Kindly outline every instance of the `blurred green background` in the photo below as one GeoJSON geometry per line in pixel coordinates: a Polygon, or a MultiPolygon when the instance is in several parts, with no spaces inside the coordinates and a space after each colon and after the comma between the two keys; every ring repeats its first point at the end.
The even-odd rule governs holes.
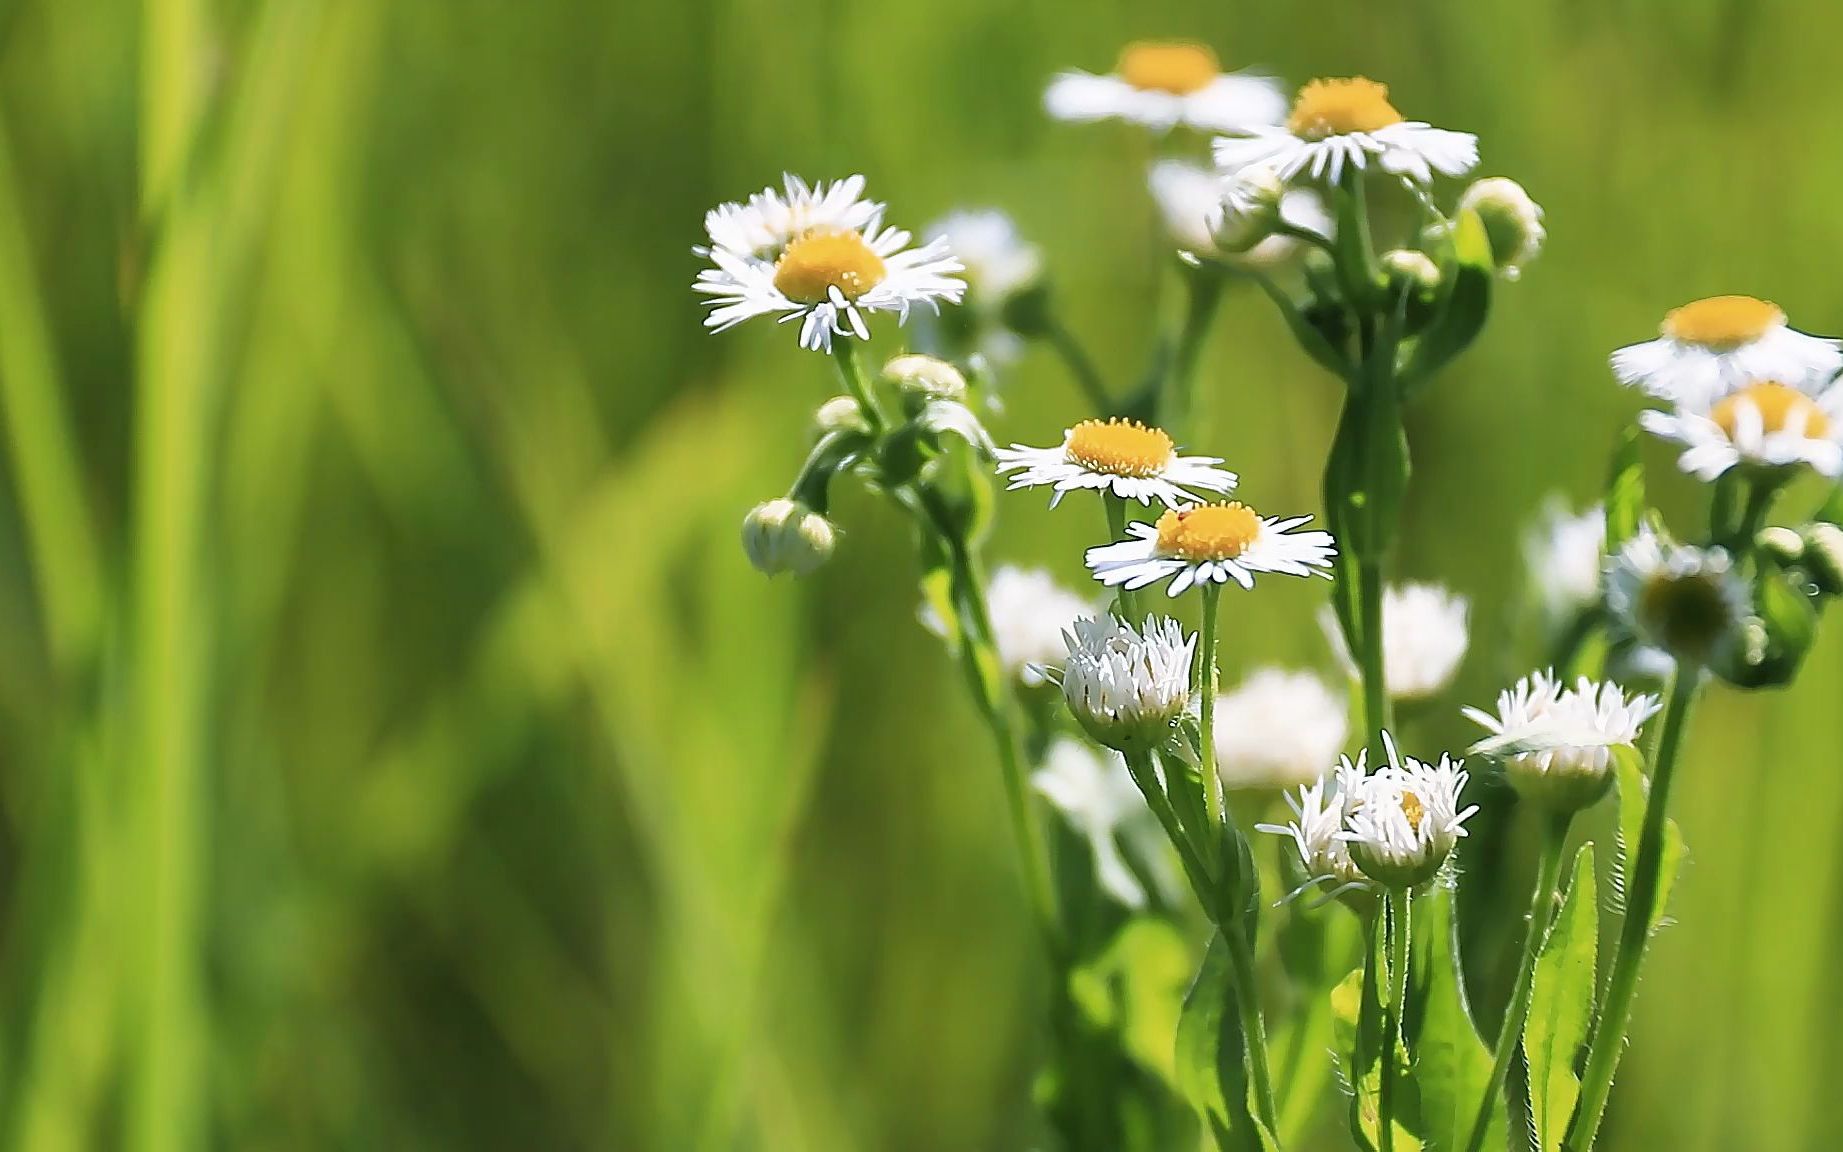
{"type": "MultiPolygon", "coordinates": [[[[956,204],[1000,204],[1045,248],[1069,317],[1117,381],[1136,370],[1177,296],[1142,183],[1149,143],[1121,126],[1053,126],[1038,111],[1043,82],[1063,66],[1105,69],[1126,39],[1184,34],[1291,80],[1356,71],[1389,81],[1405,113],[1481,135],[1484,173],[1518,177],[1547,208],[1551,245],[1411,423],[1417,467],[1400,575],[1439,578],[1474,598],[1475,643],[1455,700],[1482,701],[1528,657],[1506,651],[1521,532],[1548,491],[1590,500],[1630,397],[1609,381],[1605,352],[1648,335],[1667,306],[1717,291],[1766,294],[1810,330],[1843,331],[1843,287],[1825,254],[1843,249],[1836,5],[1702,0],[1523,3],[867,2],[448,0],[16,0],[0,5],[0,1137],[10,1149],[1023,1149],[1042,995],[990,750],[937,642],[920,629],[905,531],[862,493],[839,499],[840,556],[810,581],[769,583],[748,568],[735,539],[745,509],[782,490],[802,456],[809,410],[833,389],[825,362],[768,323],[708,337],[690,287],[703,210],[779,178],[865,172],[896,223],[917,227],[956,204]]],[[[1832,1071],[1842,1063],[1843,642],[1835,621],[1795,693],[1715,696],[1699,718],[1676,810],[1693,854],[1648,971],[1604,1147],[1780,1150],[1839,1146],[1832,1071]]],[[[1212,437],[1264,506],[1313,509],[1337,386],[1302,360],[1264,300],[1231,299],[1206,357],[1212,437]]],[[[1270,660],[1328,668],[1311,587],[1279,590],[1226,611],[1228,674],[1270,660]]],[[[992,557],[1049,564],[1074,585],[1099,514],[1006,498],[992,557]]],[[[1034,352],[1008,378],[998,438],[1046,442],[1082,409],[1054,362],[1034,352]]],[[[1427,747],[1467,734],[1444,712],[1419,722],[1427,747]]],[[[1671,511],[1690,515],[1688,486],[1661,482],[1671,511]]]]}

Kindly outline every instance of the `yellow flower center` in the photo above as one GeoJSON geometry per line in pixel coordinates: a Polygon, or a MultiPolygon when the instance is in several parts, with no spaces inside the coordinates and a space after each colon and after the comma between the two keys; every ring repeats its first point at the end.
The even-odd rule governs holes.
{"type": "Polygon", "coordinates": [[[1288,128],[1296,137],[1315,139],[1358,132],[1371,132],[1400,122],[1404,119],[1388,100],[1388,89],[1386,85],[1361,77],[1319,79],[1312,81],[1300,90],[1288,120],[1288,128]]]}
{"type": "Polygon", "coordinates": [[[1663,334],[1676,340],[1716,350],[1731,350],[1756,340],[1786,321],[1784,313],[1773,303],[1748,296],[1725,295],[1701,299],[1684,305],[1668,313],[1662,327],[1663,334]]]}
{"type": "Polygon", "coordinates": [[[1752,384],[1716,403],[1710,417],[1732,439],[1736,434],[1739,413],[1743,404],[1750,405],[1758,411],[1764,432],[1770,433],[1782,431],[1793,425],[1801,415],[1804,434],[1814,439],[1827,437],[1829,430],[1828,417],[1812,399],[1799,389],[1774,381],[1763,381],[1752,384]]]}
{"type": "Polygon", "coordinates": [[[1423,803],[1416,793],[1404,791],[1401,796],[1400,803],[1402,811],[1411,827],[1418,830],[1425,814],[1425,808],[1423,803]]]}
{"type": "Polygon", "coordinates": [[[882,282],[886,274],[885,262],[867,245],[859,233],[852,231],[816,231],[801,235],[788,244],[775,266],[774,285],[785,296],[800,303],[817,304],[829,300],[831,290],[836,288],[848,299],[855,300],[882,282]]]}
{"type": "Polygon", "coordinates": [[[1198,506],[1182,511],[1166,511],[1157,522],[1157,549],[1160,554],[1201,561],[1234,559],[1246,551],[1258,538],[1262,530],[1261,520],[1254,510],[1238,502],[1198,506]]]}
{"type": "Polygon", "coordinates": [[[1175,95],[1187,95],[1207,87],[1221,74],[1218,58],[1208,46],[1188,41],[1136,41],[1123,48],[1117,64],[1117,72],[1129,85],[1142,90],[1166,92],[1175,95]]]}
{"type": "Polygon", "coordinates": [[[1084,421],[1069,430],[1064,452],[1069,460],[1093,471],[1123,476],[1144,478],[1158,476],[1169,464],[1174,452],[1173,440],[1163,430],[1133,421],[1116,418],[1105,421],[1097,420],[1084,421]]]}

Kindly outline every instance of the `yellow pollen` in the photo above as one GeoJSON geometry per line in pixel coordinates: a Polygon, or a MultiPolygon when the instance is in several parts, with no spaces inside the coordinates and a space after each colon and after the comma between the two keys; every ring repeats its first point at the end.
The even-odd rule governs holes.
{"type": "Polygon", "coordinates": [[[1182,557],[1191,560],[1229,560],[1240,556],[1259,537],[1262,527],[1260,518],[1252,509],[1238,502],[1197,506],[1183,511],[1166,511],[1157,522],[1157,550],[1161,555],[1182,557]]]}
{"type": "Polygon", "coordinates": [[[1219,59],[1208,46],[1188,41],[1139,41],[1128,44],[1122,51],[1117,64],[1117,73],[1134,88],[1187,96],[1206,87],[1220,76],[1219,59]]]}
{"type": "Polygon", "coordinates": [[[882,282],[886,274],[885,263],[865,242],[860,234],[850,231],[815,231],[798,236],[786,247],[775,266],[774,285],[785,296],[800,303],[817,304],[829,300],[831,289],[836,288],[848,299],[855,300],[882,282]]]}
{"type": "Polygon", "coordinates": [[[1773,303],[1748,296],[1726,295],[1700,299],[1668,312],[1662,327],[1663,334],[1676,340],[1716,350],[1731,350],[1756,340],[1786,321],[1784,313],[1773,303]]]}
{"type": "Polygon", "coordinates": [[[1174,452],[1173,440],[1163,430],[1133,421],[1114,418],[1106,421],[1086,420],[1070,429],[1065,446],[1067,458],[1093,471],[1132,477],[1146,478],[1160,475],[1169,464],[1174,452]]]}
{"type": "Polygon", "coordinates": [[[1425,814],[1425,807],[1420,798],[1414,792],[1403,792],[1400,802],[1403,813],[1411,827],[1418,830],[1425,814]]]}
{"type": "Polygon", "coordinates": [[[1386,85],[1361,77],[1318,79],[1310,82],[1300,90],[1288,120],[1288,128],[1294,135],[1309,139],[1360,132],[1371,132],[1401,122],[1403,118],[1388,100],[1388,89],[1386,85]]]}
{"type": "Polygon", "coordinates": [[[1829,423],[1827,416],[1812,399],[1799,389],[1774,381],[1763,381],[1752,384],[1716,403],[1710,417],[1731,439],[1736,435],[1739,413],[1743,404],[1749,404],[1758,411],[1763,430],[1768,433],[1783,431],[1794,423],[1796,417],[1802,415],[1804,434],[1814,439],[1828,437],[1829,423]]]}

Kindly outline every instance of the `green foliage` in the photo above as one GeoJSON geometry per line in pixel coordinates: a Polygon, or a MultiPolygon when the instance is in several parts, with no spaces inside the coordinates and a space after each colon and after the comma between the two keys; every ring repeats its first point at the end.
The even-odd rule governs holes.
{"type": "MultiPolygon", "coordinates": [[[[1491,1072],[1492,1052],[1477,1031],[1466,995],[1453,890],[1438,884],[1415,902],[1416,923],[1410,990],[1412,1033],[1409,1046],[1420,1104],[1421,1134],[1428,1149],[1450,1151],[1464,1147],[1491,1072]]],[[[1486,1146],[1494,1150],[1504,1148],[1506,1124],[1501,1108],[1493,1116],[1486,1146]]]]}
{"type": "Polygon", "coordinates": [[[1597,913],[1592,844],[1576,852],[1565,897],[1536,963],[1530,1008],[1521,1042],[1528,1074],[1532,1150],[1559,1152],[1581,1090],[1576,1064],[1590,1031],[1595,1005],[1597,913]]]}
{"type": "Polygon", "coordinates": [[[1648,787],[1643,771],[1643,758],[1633,749],[1615,749],[1614,767],[1618,800],[1618,821],[1617,832],[1618,866],[1614,873],[1615,895],[1625,916],[1646,916],[1653,932],[1663,918],[1685,851],[1681,834],[1674,820],[1666,820],[1655,904],[1649,910],[1633,908],[1629,901],[1629,884],[1643,825],[1648,787]]]}

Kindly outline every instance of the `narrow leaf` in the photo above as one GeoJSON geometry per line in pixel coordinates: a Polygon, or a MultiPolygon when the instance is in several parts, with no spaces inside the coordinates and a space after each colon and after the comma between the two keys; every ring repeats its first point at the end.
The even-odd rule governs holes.
{"type": "Polygon", "coordinates": [[[1645,499],[1644,471],[1640,451],[1639,430],[1636,425],[1628,425],[1623,431],[1615,448],[1609,472],[1604,505],[1606,520],[1605,547],[1609,555],[1637,533],[1643,520],[1645,499]]]}
{"type": "MultiPolygon", "coordinates": [[[[1463,981],[1453,891],[1438,887],[1415,902],[1416,918],[1410,1001],[1419,1007],[1418,1026],[1410,1044],[1424,1138],[1429,1149],[1454,1150],[1462,1148],[1491,1075],[1492,1054],[1474,1024],[1463,981]]],[[[1506,1123],[1501,1106],[1494,1115],[1486,1146],[1498,1150],[1505,1146],[1506,1123]]]]}
{"type": "Polygon", "coordinates": [[[1583,846],[1576,856],[1565,901],[1537,960],[1529,1013],[1522,1040],[1527,1065],[1530,1108],[1536,1152],[1558,1152],[1581,1090],[1575,1069],[1578,1052],[1587,1039],[1594,1011],[1597,911],[1592,844],[1583,846]]]}
{"type": "Polygon", "coordinates": [[[1175,1074],[1179,1089],[1217,1137],[1218,1146],[1225,1150],[1258,1149],[1262,1146],[1247,1105],[1248,1082],[1245,1064],[1245,1050],[1231,977],[1232,967],[1226,942],[1219,933],[1211,939],[1202,965],[1185,999],[1177,1031],[1175,1074]]]}
{"type": "Polygon", "coordinates": [[[1649,930],[1655,931],[1663,916],[1669,894],[1679,870],[1684,851],[1681,835],[1674,821],[1666,820],[1655,905],[1646,913],[1629,906],[1630,880],[1642,831],[1648,786],[1642,770],[1642,757],[1634,748],[1614,748],[1614,761],[1619,799],[1619,821],[1618,834],[1619,866],[1615,874],[1618,902],[1625,916],[1647,915],[1649,930]]]}

